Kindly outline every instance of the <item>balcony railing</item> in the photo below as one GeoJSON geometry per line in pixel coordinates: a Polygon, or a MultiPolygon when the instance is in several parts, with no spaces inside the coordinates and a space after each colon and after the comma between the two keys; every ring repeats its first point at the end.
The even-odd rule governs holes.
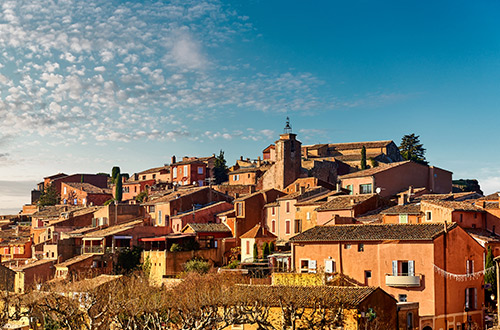
{"type": "Polygon", "coordinates": [[[100,246],[84,246],[83,249],[83,253],[86,254],[92,253],[101,254],[103,253],[103,248],[100,246]]]}
{"type": "Polygon", "coordinates": [[[421,275],[419,274],[412,275],[406,274],[402,273],[404,274],[391,275],[393,274],[386,274],[386,284],[387,286],[396,287],[419,287],[421,284],[421,275]]]}

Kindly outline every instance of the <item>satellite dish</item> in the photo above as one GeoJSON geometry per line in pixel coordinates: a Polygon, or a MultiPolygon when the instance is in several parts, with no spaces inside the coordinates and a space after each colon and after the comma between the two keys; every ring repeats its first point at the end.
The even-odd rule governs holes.
{"type": "Polygon", "coordinates": [[[377,194],[380,194],[381,190],[380,186],[379,188],[378,186],[375,191],[376,191],[377,194]]]}

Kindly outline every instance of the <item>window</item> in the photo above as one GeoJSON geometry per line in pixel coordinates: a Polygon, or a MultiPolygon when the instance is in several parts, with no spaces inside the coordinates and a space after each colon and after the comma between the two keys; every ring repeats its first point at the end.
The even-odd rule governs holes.
{"type": "Polygon", "coordinates": [[[152,179],[156,179],[156,174],[153,174],[152,177],[152,179]]]}
{"type": "Polygon", "coordinates": [[[276,232],[276,227],[275,229],[276,225],[276,221],[274,220],[272,220],[271,225],[271,230],[273,233],[276,232]]]}
{"type": "Polygon", "coordinates": [[[353,185],[347,185],[345,188],[349,190],[349,195],[353,195],[353,185]]]}
{"type": "Polygon", "coordinates": [[[316,273],[316,271],[317,265],[316,260],[302,259],[304,260],[300,260],[300,272],[303,273],[316,273]]]}
{"type": "Polygon", "coordinates": [[[432,213],[431,211],[427,211],[426,214],[426,221],[431,221],[432,219],[432,213]]]}
{"type": "Polygon", "coordinates": [[[351,248],[351,244],[344,244],[344,249],[350,249],[351,248]]]}
{"type": "Polygon", "coordinates": [[[172,175],[173,173],[173,178],[177,178],[177,167],[174,167],[173,170],[172,175]]]}
{"type": "Polygon", "coordinates": [[[290,220],[286,220],[285,223],[285,233],[286,235],[290,235],[291,231],[291,222],[290,220]]]}
{"type": "Polygon", "coordinates": [[[64,187],[64,194],[67,194],[67,187],[64,187]]]}
{"type": "Polygon", "coordinates": [[[250,242],[248,239],[246,242],[246,254],[250,254],[250,242]]]}
{"type": "Polygon", "coordinates": [[[474,260],[466,260],[466,274],[469,275],[474,273],[474,260]]]}
{"type": "Polygon", "coordinates": [[[243,216],[243,202],[242,204],[241,202],[236,204],[236,215],[239,216],[243,216]]]}
{"type": "Polygon", "coordinates": [[[460,221],[462,224],[463,220],[463,214],[460,214],[460,221]]]}
{"type": "Polygon", "coordinates": [[[188,175],[188,165],[184,165],[184,169],[183,172],[185,177],[189,176],[188,175]]]}
{"type": "Polygon", "coordinates": [[[150,207],[149,205],[149,211],[150,213],[154,213],[155,211],[155,205],[151,205],[150,207]]]}
{"type": "Polygon", "coordinates": [[[398,297],[398,301],[401,302],[407,302],[407,294],[399,294],[398,297]]]}
{"type": "Polygon", "coordinates": [[[74,198],[74,205],[77,205],[77,198],[74,198]]]}
{"type": "Polygon", "coordinates": [[[362,184],[360,185],[359,186],[359,193],[362,194],[368,194],[372,193],[372,184],[362,184]]]}
{"type": "MultiPolygon", "coordinates": [[[[413,314],[412,312],[408,312],[407,315],[407,329],[409,330],[413,330],[414,326],[413,328],[413,314]]],[[[459,327],[459,325],[457,325],[457,330],[459,327]]]]}
{"type": "Polygon", "coordinates": [[[134,192],[137,192],[137,186],[134,186],[134,192]]]}
{"type": "Polygon", "coordinates": [[[399,223],[408,223],[408,214],[400,214],[399,217],[399,223]]]}
{"type": "Polygon", "coordinates": [[[299,219],[295,219],[295,229],[294,233],[300,233],[302,231],[301,220],[299,219]]]}
{"type": "Polygon", "coordinates": [[[143,175],[143,180],[146,180],[146,175],[143,175]]]}
{"type": "Polygon", "coordinates": [[[271,215],[275,215],[275,207],[273,207],[275,206],[271,207],[271,215]]]}
{"type": "Polygon", "coordinates": [[[364,244],[358,244],[358,252],[363,252],[364,250],[364,244]]]}
{"type": "Polygon", "coordinates": [[[467,288],[465,291],[465,307],[471,310],[477,309],[477,289],[475,288],[467,288]]]}
{"type": "Polygon", "coordinates": [[[198,167],[197,170],[198,174],[203,174],[203,167],[198,167]]]}
{"type": "Polygon", "coordinates": [[[474,217],[476,220],[477,217],[477,213],[474,213],[474,217]]]}
{"type": "Polygon", "coordinates": [[[239,175],[233,175],[233,181],[239,181],[239,175]]]}
{"type": "Polygon", "coordinates": [[[252,175],[248,174],[248,178],[250,178],[250,176],[252,175]]]}
{"type": "Polygon", "coordinates": [[[288,200],[286,203],[286,213],[290,213],[290,203],[288,200]]]}
{"type": "Polygon", "coordinates": [[[393,260],[392,263],[392,270],[393,276],[415,276],[414,267],[414,261],[412,260],[407,261],[399,260],[393,260]]]}
{"type": "Polygon", "coordinates": [[[372,277],[372,272],[367,270],[365,270],[365,279],[368,279],[372,277]]]}

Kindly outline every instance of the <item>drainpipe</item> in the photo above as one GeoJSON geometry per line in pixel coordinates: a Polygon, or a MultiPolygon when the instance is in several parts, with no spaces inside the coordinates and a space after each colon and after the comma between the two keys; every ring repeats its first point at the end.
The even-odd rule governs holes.
{"type": "Polygon", "coordinates": [[[500,277],[500,268],[499,264],[500,260],[500,257],[495,257],[497,258],[494,258],[496,270],[496,274],[497,290],[496,297],[497,295],[497,319],[499,319],[500,321],[500,304],[498,303],[500,300],[500,277]]]}
{"type": "MultiPolygon", "coordinates": [[[[445,326],[446,330],[448,327],[447,322],[447,278],[448,277],[444,276],[444,314],[445,326]]],[[[446,252],[447,244],[447,232],[446,229],[443,235],[443,249],[444,247],[443,253],[444,267],[444,271],[447,271],[447,260],[446,256],[447,256],[446,252]]],[[[447,225],[445,222],[445,230],[447,225]]]]}
{"type": "Polygon", "coordinates": [[[340,240],[339,242],[339,270],[342,275],[343,273],[343,269],[342,252],[342,244],[340,240]]]}

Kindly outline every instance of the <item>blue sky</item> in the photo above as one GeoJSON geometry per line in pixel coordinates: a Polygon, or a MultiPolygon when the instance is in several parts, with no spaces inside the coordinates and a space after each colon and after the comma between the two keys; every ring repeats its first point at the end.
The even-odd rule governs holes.
{"type": "Polygon", "coordinates": [[[0,209],[17,208],[29,200],[29,187],[45,176],[60,172],[109,172],[114,164],[131,173],[170,162],[171,155],[206,156],[223,149],[230,165],[240,156],[255,158],[279,136],[287,115],[302,144],[366,141],[392,139],[398,144],[404,134],[414,133],[420,136],[431,164],[453,171],[455,178],[478,178],[486,194],[500,190],[500,155],[496,146],[499,117],[500,36],[499,1],[438,1],[317,1],[312,4],[301,1],[181,1],[129,2],[101,0],[25,1],[2,1],[0,9],[0,209]]]}

